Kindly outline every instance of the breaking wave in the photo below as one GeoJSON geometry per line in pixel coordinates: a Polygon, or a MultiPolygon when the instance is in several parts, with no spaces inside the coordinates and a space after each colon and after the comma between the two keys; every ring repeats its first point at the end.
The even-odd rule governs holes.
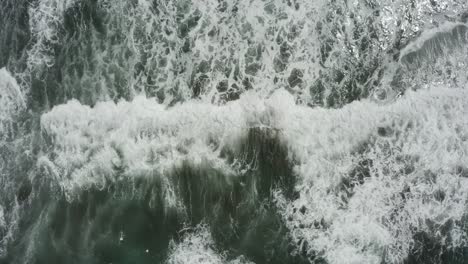
{"type": "Polygon", "coordinates": [[[464,263],[468,257],[468,117],[468,47],[467,4],[463,1],[288,1],[210,1],[4,0],[0,12],[0,72],[0,263],[333,263],[464,263]]]}

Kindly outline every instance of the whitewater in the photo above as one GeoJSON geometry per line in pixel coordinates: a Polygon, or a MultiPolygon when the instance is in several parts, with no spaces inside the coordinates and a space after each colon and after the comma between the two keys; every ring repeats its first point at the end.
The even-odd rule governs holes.
{"type": "Polygon", "coordinates": [[[468,255],[468,2],[455,0],[371,1],[229,0],[128,1],[88,0],[0,0],[0,264],[33,263],[165,263],[169,264],[222,263],[327,263],[332,264],[467,263],[468,255]]]}

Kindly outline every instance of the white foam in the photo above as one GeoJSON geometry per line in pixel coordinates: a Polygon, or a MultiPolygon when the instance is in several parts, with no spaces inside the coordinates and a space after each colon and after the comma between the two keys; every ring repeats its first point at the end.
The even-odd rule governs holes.
{"type": "Polygon", "coordinates": [[[244,264],[248,264],[253,263],[241,256],[232,260],[228,260],[225,254],[221,250],[216,250],[216,246],[214,242],[208,227],[202,224],[189,231],[180,243],[176,244],[173,240],[171,243],[171,251],[167,260],[167,264],[244,264]]]}
{"type": "Polygon", "coordinates": [[[0,230],[1,234],[0,239],[0,257],[6,256],[9,243],[10,243],[16,238],[16,234],[19,228],[18,227],[20,220],[20,205],[15,202],[10,205],[4,204],[0,205],[0,230]],[[7,206],[11,206],[9,212],[7,206]]]}
{"type": "Polygon", "coordinates": [[[295,108],[288,118],[294,120],[289,127],[283,129],[284,136],[289,142],[300,164],[295,168],[302,181],[298,188],[301,197],[292,203],[280,202],[285,211],[285,219],[290,218],[288,225],[297,241],[306,239],[311,251],[321,252],[330,263],[380,263],[382,258],[391,263],[399,263],[408,255],[415,232],[426,231],[450,248],[466,244],[466,231],[455,231],[457,239],[449,243],[447,239],[450,234],[444,234],[439,230],[448,220],[455,221],[456,230],[463,230],[463,224],[458,222],[465,213],[468,200],[468,179],[460,177],[455,170],[456,166],[468,163],[468,117],[468,91],[463,89],[445,89],[438,87],[425,91],[408,93],[405,97],[391,105],[379,106],[366,101],[353,103],[340,110],[329,111],[295,108]],[[353,189],[354,195],[348,198],[342,184],[359,160],[371,160],[370,177],[353,189]],[[377,126],[390,127],[394,133],[386,137],[378,136],[377,126]],[[366,142],[370,144],[364,153],[356,153],[358,147],[366,142]],[[439,189],[446,195],[440,202],[435,195],[439,189]],[[299,209],[303,206],[307,209],[303,214],[299,209]],[[435,176],[428,176],[430,170],[435,176]],[[435,223],[435,229],[430,223],[435,223]],[[405,168],[410,172],[404,173],[405,168]]]}
{"type": "Polygon", "coordinates": [[[154,100],[139,97],[131,102],[121,102],[117,104],[110,102],[99,103],[93,108],[82,105],[74,100],[55,108],[41,118],[42,131],[50,138],[53,149],[48,156],[43,156],[41,164],[54,171],[64,189],[70,191],[76,188],[81,189],[95,185],[102,186],[107,181],[116,182],[118,176],[114,169],[116,166],[122,168],[125,176],[147,176],[155,173],[161,175],[186,160],[196,164],[206,163],[211,167],[218,168],[228,171],[229,167],[218,157],[220,149],[230,138],[246,128],[242,109],[237,102],[223,107],[217,107],[197,102],[191,102],[168,109],[154,100]],[[49,157],[53,152],[54,158],[49,157]]]}
{"type": "Polygon", "coordinates": [[[287,108],[295,107],[293,97],[281,89],[268,100],[262,100],[253,93],[247,93],[238,101],[229,103],[223,106],[217,106],[196,101],[187,102],[169,109],[152,98],[138,97],[131,102],[122,101],[116,104],[112,102],[100,102],[93,108],[81,104],[73,99],[66,104],[55,107],[48,113],[41,116],[41,125],[46,144],[51,146],[39,159],[38,165],[46,170],[50,176],[56,179],[67,193],[93,186],[105,187],[106,182],[115,182],[120,177],[134,177],[154,175],[164,175],[187,160],[194,165],[203,164],[216,169],[221,169],[227,174],[232,174],[236,170],[219,157],[221,149],[232,146],[244,135],[250,127],[279,127],[288,125],[287,108]],[[116,166],[123,173],[117,174],[116,166]]]}
{"type": "MultiPolygon", "coordinates": [[[[124,168],[124,175],[128,177],[148,176],[156,170],[162,175],[184,160],[219,168],[228,174],[234,171],[219,155],[220,146],[229,147],[252,126],[266,126],[279,130],[290,149],[296,164],[295,170],[301,180],[297,188],[301,198],[291,203],[283,203],[285,218],[294,217],[288,224],[294,238],[307,240],[311,250],[324,253],[330,263],[376,263],[383,257],[390,262],[400,262],[409,252],[416,231],[426,231],[445,240],[448,234],[439,234],[427,224],[431,221],[442,225],[450,219],[456,222],[463,217],[467,203],[468,179],[462,178],[453,171],[456,166],[468,163],[468,135],[466,131],[468,124],[468,91],[461,89],[435,88],[418,92],[410,92],[398,101],[388,105],[378,105],[368,101],[356,102],[338,110],[314,109],[294,105],[293,98],[284,91],[279,91],[265,101],[248,92],[241,100],[220,107],[193,101],[167,109],[154,100],[141,97],[132,102],[100,103],[94,108],[81,105],[75,100],[57,107],[41,117],[43,133],[50,138],[53,148],[48,156],[41,157],[56,174],[57,179],[66,191],[72,192],[76,188],[87,188],[92,185],[104,185],[106,180],[117,181],[114,165],[124,168]],[[373,160],[369,178],[364,179],[364,183],[355,187],[353,197],[342,200],[346,190],[340,188],[340,184],[360,159],[373,160]],[[377,136],[378,126],[389,127],[394,131],[389,137],[377,136]],[[433,194],[440,189],[446,194],[444,201],[438,201],[433,194]],[[354,151],[367,141],[368,149],[361,154],[354,151]],[[326,222],[327,228],[315,228],[314,223],[326,222]],[[407,175],[402,172],[407,165],[415,169],[407,175]],[[410,190],[405,199],[399,197],[406,187],[410,190]],[[434,180],[428,180],[428,171],[435,173],[434,180]],[[303,205],[308,209],[305,214],[297,212],[303,205]]],[[[455,228],[457,239],[452,241],[454,247],[465,243],[465,234],[455,228]]]]}
{"type": "MultiPolygon", "coordinates": [[[[185,43],[172,35],[159,42],[154,35],[163,32],[164,26],[176,30],[177,7],[169,3],[162,12],[166,18],[163,22],[149,10],[150,1],[140,0],[135,11],[124,1],[101,1],[102,8],[108,8],[110,20],[109,30],[125,26],[122,32],[130,32],[122,42],[134,55],[122,68],[129,80],[128,90],[137,86],[133,70],[143,49],[147,52],[149,69],[158,64],[160,54],[166,54],[167,46],[175,46],[167,56],[167,66],[146,74],[155,78],[166,96],[166,103],[173,101],[169,91],[177,84],[184,99],[192,96],[188,84],[193,68],[208,60],[213,68],[207,93],[202,96],[202,101],[189,101],[168,109],[151,98],[137,97],[131,102],[102,102],[91,108],[74,100],[54,108],[40,119],[44,143],[36,165],[60,185],[71,200],[76,191],[94,187],[105,188],[109,182],[117,182],[123,177],[162,177],[184,161],[216,168],[231,176],[240,172],[220,157],[220,149],[235,145],[250,127],[268,127],[278,130],[289,147],[291,161],[295,162],[295,172],[300,180],[297,188],[301,198],[291,203],[277,193],[277,200],[293,238],[297,241],[307,241],[307,250],[317,252],[331,263],[380,263],[382,258],[391,263],[401,262],[410,252],[415,232],[425,231],[449,247],[466,245],[466,232],[458,221],[466,214],[468,183],[454,168],[468,163],[467,90],[433,87],[417,92],[409,92],[402,98],[389,104],[377,105],[367,100],[352,103],[339,110],[312,109],[296,105],[294,99],[310,100],[309,88],[317,78],[319,70],[326,70],[318,64],[321,36],[316,31],[318,23],[332,19],[323,32],[325,36],[339,28],[347,29],[330,37],[334,44],[327,66],[331,69],[346,69],[343,58],[361,59],[358,46],[361,40],[352,39],[354,28],[351,13],[361,28],[375,15],[362,3],[355,1],[345,15],[328,9],[325,1],[300,2],[300,8],[291,7],[281,1],[274,2],[272,15],[263,1],[240,2],[236,7],[238,15],[215,11],[220,7],[212,1],[194,1],[187,12],[182,12],[185,21],[196,12],[201,13],[200,22],[188,33],[192,44],[190,56],[177,53],[185,43]],[[217,103],[215,84],[225,79],[240,85],[244,75],[234,78],[234,69],[225,77],[224,62],[245,72],[245,59],[251,45],[250,41],[265,50],[259,60],[260,72],[251,76],[254,91],[245,92],[239,101],[217,106],[207,103],[214,99],[217,103]],[[341,182],[360,160],[372,160],[370,176],[352,190],[354,194],[348,198],[341,182]],[[304,91],[292,96],[283,90],[272,91],[286,84],[286,80],[293,68],[304,70],[304,91]],[[278,36],[290,45],[292,54],[286,69],[278,73],[274,68],[274,58],[280,54],[280,46],[273,44],[278,36]],[[377,134],[377,126],[390,126],[394,133],[387,138],[377,134]],[[449,234],[441,233],[439,228],[450,220],[455,222],[449,234]],[[293,24],[300,35],[292,40],[285,40],[293,24]],[[355,152],[365,141],[370,144],[364,153],[355,152]],[[212,39],[204,33],[213,28],[218,33],[212,39]],[[185,73],[177,74],[180,64],[186,65],[185,73]],[[353,42],[352,53],[348,54],[348,41],[353,42]],[[413,166],[409,173],[403,173],[406,166],[413,166]],[[435,196],[438,192],[444,193],[444,200],[435,196]],[[135,32],[144,32],[143,36],[136,36],[135,32]],[[151,50],[145,50],[149,42],[151,50]]],[[[27,60],[29,70],[51,66],[54,60],[52,45],[57,44],[65,10],[77,1],[39,0],[30,7],[29,12],[32,39],[27,60]]],[[[376,18],[377,41],[372,43],[372,52],[390,51],[400,29],[408,39],[417,34],[436,11],[427,0],[420,0],[412,10],[401,0],[381,4],[383,16],[376,18]],[[410,22],[398,14],[413,13],[416,17],[410,22]]],[[[4,69],[0,69],[0,141],[13,134],[16,115],[25,109],[25,99],[14,78],[4,69]]],[[[222,255],[209,248],[197,254],[199,247],[183,243],[173,252],[187,252],[213,263],[226,260],[222,255]]],[[[116,57],[106,57],[107,48],[95,58],[102,63],[89,79],[93,85],[101,81],[108,62],[116,57]]],[[[402,52],[403,56],[442,29],[426,33],[402,52]]],[[[177,198],[167,185],[166,203],[176,206],[177,198]]],[[[0,226],[14,222],[10,216],[3,217],[0,210],[0,226]]],[[[454,10],[462,10],[467,1],[453,1],[454,10]]],[[[200,239],[188,237],[186,241],[195,241],[194,245],[206,245],[200,239]]],[[[207,230],[200,232],[202,238],[211,239],[207,230]]],[[[229,2],[228,10],[235,8],[229,2]]],[[[337,4],[339,9],[346,4],[337,4]]],[[[460,71],[466,73],[464,65],[460,71]]]]}
{"type": "Polygon", "coordinates": [[[0,71],[0,140],[4,140],[11,136],[15,134],[15,130],[14,126],[15,118],[19,113],[25,109],[25,101],[22,93],[15,79],[11,75],[5,68],[1,68],[0,71]]]}
{"type": "Polygon", "coordinates": [[[452,31],[456,28],[460,26],[467,26],[467,24],[463,23],[446,22],[441,25],[440,26],[429,29],[423,31],[419,37],[415,39],[411,42],[404,48],[401,50],[400,55],[400,59],[409,54],[416,51],[420,50],[427,41],[437,36],[438,34],[443,33],[447,33],[452,31]]]}
{"type": "MultiPolygon", "coordinates": [[[[323,105],[327,97],[351,83],[349,79],[357,77],[356,72],[373,69],[375,61],[392,60],[383,54],[391,53],[401,33],[406,41],[416,36],[437,15],[455,17],[457,12],[466,8],[466,1],[460,0],[444,1],[435,6],[428,0],[409,1],[375,1],[374,5],[359,1],[329,3],[325,1],[262,1],[218,2],[209,0],[169,2],[155,6],[152,1],[100,0],[95,4],[103,18],[96,21],[99,26],[91,30],[92,36],[71,36],[63,27],[65,11],[75,4],[79,6],[76,0],[41,0],[33,3],[29,9],[29,23],[32,37],[27,53],[28,69],[23,73],[15,73],[26,80],[20,84],[25,92],[30,86],[31,73],[40,78],[45,69],[54,65],[57,45],[63,54],[67,50],[85,54],[88,47],[92,47],[92,59],[65,55],[61,60],[62,74],[60,86],[66,94],[77,97],[93,105],[96,101],[123,97],[129,99],[138,94],[148,92],[152,95],[157,94],[167,103],[193,97],[192,85],[195,80],[204,80],[199,96],[207,102],[223,103],[230,92],[241,93],[250,88],[244,87],[247,81],[263,98],[276,89],[289,86],[298,102],[323,105]],[[291,86],[288,79],[294,72],[301,72],[301,81],[291,86]],[[315,87],[319,77],[322,81],[323,95],[311,92],[311,87],[315,87]],[[335,85],[332,80],[337,72],[346,76],[341,85],[335,85]],[[100,29],[121,38],[117,43],[110,38],[102,38],[100,29]],[[183,36],[178,36],[184,23],[191,24],[183,36]],[[201,64],[206,64],[209,70],[202,73],[197,70],[201,64]],[[228,91],[218,91],[217,86],[226,83],[228,91]],[[181,52],[187,43],[191,44],[189,53],[181,52]],[[62,36],[67,37],[73,45],[63,42],[62,36]],[[328,49],[331,56],[323,56],[323,51],[328,49]],[[415,14],[409,17],[399,15],[406,13],[415,14]],[[360,70],[355,70],[356,65],[362,65],[360,70]],[[80,65],[81,70],[77,71],[76,65],[80,65]],[[370,44],[361,45],[364,40],[370,44]],[[364,36],[374,35],[371,39],[364,36]]],[[[367,90],[368,84],[358,83],[357,88],[367,90]]],[[[347,101],[341,98],[337,106],[347,101]]]]}
{"type": "Polygon", "coordinates": [[[63,23],[63,17],[65,10],[72,6],[77,0],[41,0],[29,7],[28,11],[29,17],[29,25],[34,41],[32,47],[28,51],[28,67],[30,70],[38,67],[50,67],[54,64],[53,57],[53,49],[52,45],[60,43],[59,33],[58,32],[63,23]]]}

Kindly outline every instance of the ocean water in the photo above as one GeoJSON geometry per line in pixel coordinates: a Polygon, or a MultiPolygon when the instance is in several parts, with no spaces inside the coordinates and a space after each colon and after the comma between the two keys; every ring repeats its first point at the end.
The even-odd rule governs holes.
{"type": "Polygon", "coordinates": [[[0,0],[0,264],[205,264],[307,264],[468,264],[468,2],[462,0],[69,0],[0,0]]]}

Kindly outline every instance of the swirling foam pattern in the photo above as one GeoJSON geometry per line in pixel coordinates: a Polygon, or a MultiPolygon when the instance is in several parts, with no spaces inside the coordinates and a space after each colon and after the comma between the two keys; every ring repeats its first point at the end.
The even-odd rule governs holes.
{"type": "Polygon", "coordinates": [[[328,263],[333,264],[370,263],[465,263],[468,259],[468,38],[468,6],[466,1],[425,0],[403,1],[353,0],[347,1],[258,0],[244,1],[206,0],[129,0],[4,0],[0,6],[0,224],[0,263],[174,263],[328,263]]]}

